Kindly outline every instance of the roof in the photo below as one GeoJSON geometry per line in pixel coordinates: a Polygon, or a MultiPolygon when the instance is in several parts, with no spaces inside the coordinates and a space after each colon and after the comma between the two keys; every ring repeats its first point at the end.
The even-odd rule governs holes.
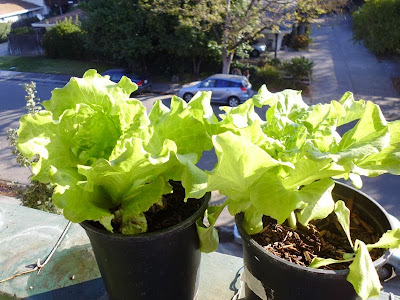
{"type": "Polygon", "coordinates": [[[42,7],[31,3],[20,0],[0,0],[0,18],[4,18],[22,14],[32,11],[38,10],[42,9],[42,7]]]}
{"type": "Polygon", "coordinates": [[[80,9],[76,9],[76,10],[57,16],[46,19],[40,22],[33,23],[31,27],[50,27],[54,26],[58,23],[70,18],[72,18],[72,21],[76,21],[75,20],[77,16],[80,19],[85,16],[84,12],[80,9]]]}

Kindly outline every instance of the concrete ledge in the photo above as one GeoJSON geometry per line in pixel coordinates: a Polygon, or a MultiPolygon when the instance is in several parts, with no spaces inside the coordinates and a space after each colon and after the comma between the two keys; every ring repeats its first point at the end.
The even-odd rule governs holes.
{"type": "MultiPolygon", "coordinates": [[[[89,299],[107,299],[103,283],[88,239],[84,230],[77,224],[73,224],[54,256],[38,275],[34,272],[0,284],[0,299],[4,296],[20,298],[37,299],[89,299]]],[[[19,271],[27,270],[25,266],[36,263],[38,259],[44,260],[56,242],[68,222],[61,216],[48,213],[16,205],[0,202],[0,280],[8,277],[19,271]]],[[[231,284],[237,276],[237,272],[242,266],[242,259],[218,253],[203,254],[200,269],[200,289],[197,300],[212,300],[231,299],[235,291],[230,289],[231,284]]]]}
{"type": "MultiPolygon", "coordinates": [[[[77,224],[72,224],[65,238],[51,260],[43,269],[39,276],[34,272],[0,284],[0,299],[24,298],[45,300],[50,299],[64,300],[77,299],[99,299],[104,300],[108,299],[104,287],[89,241],[84,230],[77,224]]],[[[40,211],[0,201],[0,281],[20,271],[27,270],[26,266],[36,263],[38,259],[44,260],[58,239],[68,222],[61,216],[40,211]]],[[[240,289],[240,274],[243,263],[241,258],[218,253],[203,254],[200,269],[200,288],[197,300],[228,300],[232,298],[236,291],[240,289]]],[[[378,299],[384,300],[399,299],[399,297],[388,293],[398,294],[400,283],[400,276],[384,284],[384,291],[378,299]]],[[[238,299],[245,299],[241,295],[238,299]]],[[[0,200],[5,200],[2,196],[0,200]]]]}

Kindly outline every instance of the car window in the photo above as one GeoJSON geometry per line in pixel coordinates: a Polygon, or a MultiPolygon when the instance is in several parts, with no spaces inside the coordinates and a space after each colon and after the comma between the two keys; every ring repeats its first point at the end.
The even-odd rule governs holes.
{"type": "Polygon", "coordinates": [[[215,86],[216,82],[216,80],[210,79],[211,80],[206,80],[202,82],[201,81],[200,87],[203,88],[210,88],[215,86]]]}
{"type": "Polygon", "coordinates": [[[230,87],[241,87],[241,83],[239,82],[235,82],[231,81],[230,83],[230,87]]]}
{"type": "Polygon", "coordinates": [[[230,86],[230,82],[226,80],[217,80],[215,87],[228,87],[230,86]]]}
{"type": "Polygon", "coordinates": [[[110,75],[110,80],[116,82],[120,81],[120,80],[122,77],[122,75],[117,73],[114,73],[110,75]]]}

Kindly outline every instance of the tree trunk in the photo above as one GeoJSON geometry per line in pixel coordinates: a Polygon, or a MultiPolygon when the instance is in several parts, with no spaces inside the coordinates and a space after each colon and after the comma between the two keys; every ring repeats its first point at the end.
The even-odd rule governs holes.
{"type": "Polygon", "coordinates": [[[200,73],[200,67],[202,62],[201,58],[196,59],[196,57],[193,57],[193,72],[195,75],[199,75],[200,73]]]}
{"type": "Polygon", "coordinates": [[[300,35],[304,35],[306,31],[306,23],[302,22],[300,22],[298,26],[298,34],[300,35]]]}
{"type": "Polygon", "coordinates": [[[222,73],[225,74],[229,74],[230,70],[230,66],[234,55],[232,54],[234,53],[228,53],[227,49],[225,47],[222,52],[222,73]]]}
{"type": "Polygon", "coordinates": [[[233,53],[228,53],[227,47],[228,43],[228,39],[229,37],[228,33],[230,25],[230,8],[231,2],[230,0],[226,0],[226,9],[225,22],[223,30],[223,35],[222,48],[223,46],[222,53],[222,74],[229,74],[230,68],[231,63],[233,58],[233,53]]]}

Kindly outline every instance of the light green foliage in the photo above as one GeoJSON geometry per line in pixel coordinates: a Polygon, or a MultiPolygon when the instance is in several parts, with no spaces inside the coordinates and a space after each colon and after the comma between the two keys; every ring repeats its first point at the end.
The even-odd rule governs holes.
{"type": "Polygon", "coordinates": [[[377,54],[400,54],[400,20],[399,16],[400,6],[400,2],[396,0],[369,0],[357,11],[353,13],[353,26],[355,39],[360,40],[373,52],[377,54]]]}
{"type": "Polygon", "coordinates": [[[341,200],[336,202],[334,210],[339,222],[346,234],[349,242],[355,254],[347,253],[343,255],[343,260],[327,259],[315,257],[309,267],[318,268],[332,264],[347,262],[352,262],[349,267],[349,274],[347,279],[353,286],[358,295],[363,299],[368,299],[371,297],[378,296],[382,287],[380,283],[379,278],[369,254],[369,251],[375,248],[384,248],[382,249],[397,248],[400,246],[400,229],[390,230],[383,234],[383,235],[377,243],[365,245],[362,241],[356,240],[354,246],[350,236],[350,212],[343,201],[341,200]]]}
{"type": "Polygon", "coordinates": [[[64,88],[53,90],[52,97],[49,101],[42,102],[45,109],[33,115],[26,115],[21,118],[18,134],[18,149],[29,159],[38,155],[37,161],[32,163],[33,179],[55,186],[53,200],[57,207],[62,209],[65,217],[74,222],[89,220],[100,221],[108,230],[112,231],[111,220],[120,222],[122,233],[133,234],[146,231],[147,227],[143,213],[155,204],[160,203],[162,195],[172,192],[168,180],[181,181],[186,191],[186,196],[199,198],[203,195],[207,179],[205,173],[195,166],[204,151],[212,147],[210,131],[215,118],[210,107],[210,95],[206,93],[198,96],[188,103],[179,98],[173,97],[170,109],[158,101],[148,116],[144,106],[137,100],[128,97],[138,87],[124,76],[117,84],[100,75],[94,70],[88,70],[82,78],[72,78],[64,88]]]}
{"type": "Polygon", "coordinates": [[[322,14],[326,14],[332,12],[340,12],[342,8],[344,8],[350,2],[347,0],[297,0],[297,4],[296,19],[300,22],[308,23],[322,14]]]}
{"type": "Polygon", "coordinates": [[[196,226],[199,238],[200,243],[199,250],[203,252],[208,253],[216,251],[218,247],[219,241],[218,233],[214,226],[216,221],[227,203],[225,203],[219,206],[211,206],[207,209],[205,213],[205,217],[208,222],[208,226],[204,225],[203,221],[204,220],[200,219],[196,221],[196,226]]]}
{"type": "MultiPolygon", "coordinates": [[[[54,213],[59,213],[59,211],[52,202],[53,187],[51,185],[32,180],[30,184],[23,193],[22,201],[22,205],[32,208],[54,213]]],[[[26,107],[28,114],[34,115],[41,110],[40,99],[36,97],[36,83],[32,82],[23,85],[27,94],[25,98],[27,102],[26,107]]],[[[17,148],[18,136],[17,129],[13,129],[9,128],[7,131],[7,139],[18,164],[25,167],[29,167],[31,163],[17,148]]]]}
{"type": "Polygon", "coordinates": [[[353,286],[358,295],[364,300],[374,297],[379,296],[380,292],[382,288],[378,275],[373,265],[373,263],[366,246],[361,240],[357,240],[355,246],[355,256],[354,260],[349,267],[349,274],[347,277],[347,279],[353,286]]]}
{"type": "Polygon", "coordinates": [[[382,236],[377,243],[370,245],[369,243],[367,246],[368,250],[370,250],[376,248],[382,248],[387,249],[391,248],[395,249],[400,247],[400,228],[396,228],[398,229],[391,230],[383,234],[382,236]]]}
{"type": "Polygon", "coordinates": [[[10,32],[11,27],[10,23],[0,23],[0,43],[6,42],[7,41],[7,37],[10,32]]]}
{"type": "Polygon", "coordinates": [[[346,259],[343,260],[327,259],[316,257],[315,257],[309,266],[311,268],[315,268],[315,269],[332,264],[338,263],[349,262],[353,261],[354,258],[346,259]]]}
{"type": "Polygon", "coordinates": [[[70,18],[63,21],[57,24],[48,31],[45,34],[43,38],[43,46],[45,50],[47,56],[51,58],[59,58],[82,59],[84,58],[86,54],[84,46],[84,33],[80,27],[80,22],[77,20],[73,20],[70,18]]]}
{"type": "Polygon", "coordinates": [[[334,211],[337,217],[338,221],[342,227],[345,233],[352,248],[354,248],[354,246],[350,236],[350,211],[342,200],[338,200],[335,204],[335,208],[334,211]]]}
{"type": "Polygon", "coordinates": [[[293,76],[294,79],[300,79],[303,77],[307,77],[311,76],[312,72],[313,62],[305,57],[301,56],[302,57],[296,57],[291,59],[291,60],[283,62],[281,67],[283,71],[285,71],[288,75],[293,76]]]}
{"type": "Polygon", "coordinates": [[[229,131],[212,138],[219,162],[209,176],[209,189],[218,189],[233,201],[227,207],[241,202],[240,209],[231,209],[237,213],[249,209],[252,205],[263,214],[273,217],[280,223],[284,222],[294,210],[300,209],[297,215],[298,220],[305,226],[310,220],[327,217],[334,209],[331,193],[333,186],[331,177],[347,179],[356,175],[375,175],[377,166],[381,173],[390,172],[395,174],[400,162],[394,159],[399,155],[400,127],[395,123],[387,123],[378,106],[369,101],[355,101],[351,93],[347,93],[338,101],[310,106],[304,103],[299,92],[288,90],[276,94],[268,92],[264,86],[255,97],[235,109],[227,109],[220,127],[229,131]],[[265,122],[254,116],[254,106],[262,107],[268,105],[265,122]],[[337,127],[358,119],[357,123],[341,137],[337,132],[337,127]],[[368,166],[373,156],[373,170],[368,166]]]}
{"type": "MultiPolygon", "coordinates": [[[[360,175],[375,176],[386,172],[397,174],[400,163],[398,159],[400,152],[400,127],[398,122],[388,123],[383,116],[378,106],[370,101],[355,101],[351,93],[347,93],[338,101],[334,100],[329,103],[310,106],[303,102],[300,92],[289,90],[277,93],[271,93],[263,86],[256,96],[235,108],[226,108],[219,129],[227,131],[212,137],[218,161],[213,171],[209,172],[208,190],[218,189],[230,199],[226,203],[231,214],[244,213],[243,225],[248,234],[254,234],[262,230],[262,216],[267,215],[281,223],[290,218],[290,225],[295,227],[294,214],[299,222],[306,226],[311,220],[324,218],[334,211],[349,238],[349,242],[353,247],[349,234],[349,212],[342,201],[334,202],[331,194],[334,184],[332,178],[352,178],[359,186],[361,179],[360,175]],[[269,106],[266,112],[266,121],[262,121],[254,112],[254,107],[269,106]],[[354,121],[358,122],[344,134],[340,136],[336,128],[354,121]]],[[[347,261],[353,261],[350,267],[349,279],[358,294],[364,299],[379,293],[380,284],[367,249],[371,247],[399,247],[399,229],[385,234],[377,244],[365,246],[360,240],[355,242],[354,251],[355,255],[345,253],[344,260],[337,261],[330,259],[317,258],[310,266],[317,267],[347,261]]]]}

